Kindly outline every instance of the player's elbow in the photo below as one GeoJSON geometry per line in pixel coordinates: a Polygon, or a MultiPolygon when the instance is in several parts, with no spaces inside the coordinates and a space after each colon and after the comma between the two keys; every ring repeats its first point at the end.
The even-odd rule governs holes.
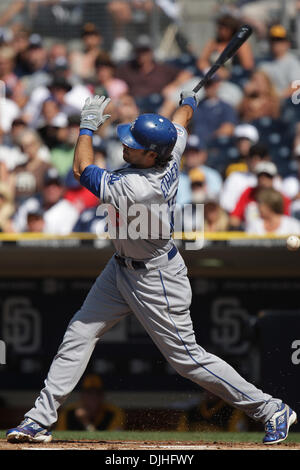
{"type": "Polygon", "coordinates": [[[73,167],[73,175],[76,180],[80,181],[80,178],[81,174],[80,170],[78,166],[74,164],[73,167]]]}

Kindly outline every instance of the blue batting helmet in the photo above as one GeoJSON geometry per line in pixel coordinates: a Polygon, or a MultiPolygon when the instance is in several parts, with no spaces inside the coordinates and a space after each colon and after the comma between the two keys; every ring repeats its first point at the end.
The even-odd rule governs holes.
{"type": "Polygon", "coordinates": [[[158,114],[149,114],[141,114],[133,123],[119,125],[117,129],[118,136],[123,144],[131,148],[138,149],[151,150],[156,152],[165,160],[170,156],[177,139],[177,132],[175,127],[171,121],[164,117],[158,114]]]}

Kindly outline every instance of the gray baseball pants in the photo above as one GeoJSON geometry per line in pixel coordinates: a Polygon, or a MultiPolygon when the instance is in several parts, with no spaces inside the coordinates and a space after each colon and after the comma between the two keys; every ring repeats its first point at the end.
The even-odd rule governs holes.
{"type": "Polygon", "coordinates": [[[52,363],[43,388],[33,408],[24,415],[34,420],[44,427],[49,428],[57,421],[57,410],[75,387],[85,370],[97,342],[102,335],[128,314],[134,313],[166,359],[180,375],[193,381],[203,388],[220,397],[228,403],[244,412],[255,420],[265,422],[277,411],[282,402],[263,392],[245,380],[228,364],[218,357],[206,351],[196,343],[189,308],[191,301],[191,290],[186,268],[182,256],[178,253],[173,259],[160,268],[136,270],[120,266],[114,257],[109,262],[90,290],[81,308],[71,320],[64,336],[63,341],[52,363]]]}

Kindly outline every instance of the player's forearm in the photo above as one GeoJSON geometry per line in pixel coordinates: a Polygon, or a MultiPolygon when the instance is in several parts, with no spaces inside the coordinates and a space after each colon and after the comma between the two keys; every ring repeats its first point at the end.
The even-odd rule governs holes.
{"type": "Polygon", "coordinates": [[[110,116],[109,114],[103,114],[106,107],[110,103],[110,98],[105,98],[105,96],[100,96],[96,95],[92,98],[87,98],[81,112],[80,129],[80,134],[74,151],[73,170],[74,177],[79,180],[86,167],[94,163],[94,155],[92,141],[93,132],[97,131],[98,129],[110,116]]]}
{"type": "Polygon", "coordinates": [[[94,163],[94,154],[92,144],[92,137],[88,135],[80,135],[77,141],[74,153],[73,168],[73,172],[75,179],[79,180],[81,175],[86,167],[94,163]]]}
{"type": "Polygon", "coordinates": [[[178,107],[173,116],[172,121],[173,123],[178,124],[186,128],[192,118],[194,112],[191,106],[187,105],[183,105],[179,107],[178,107]]]}

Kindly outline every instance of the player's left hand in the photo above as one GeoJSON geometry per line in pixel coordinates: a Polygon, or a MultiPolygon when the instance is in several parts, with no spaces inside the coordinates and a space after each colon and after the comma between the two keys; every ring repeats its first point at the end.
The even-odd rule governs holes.
{"type": "Polygon", "coordinates": [[[103,114],[104,110],[111,100],[110,98],[105,98],[105,96],[100,96],[96,95],[92,98],[87,98],[81,112],[81,117],[80,128],[91,129],[89,130],[96,131],[99,126],[103,124],[110,116],[109,114],[103,114]]]}

